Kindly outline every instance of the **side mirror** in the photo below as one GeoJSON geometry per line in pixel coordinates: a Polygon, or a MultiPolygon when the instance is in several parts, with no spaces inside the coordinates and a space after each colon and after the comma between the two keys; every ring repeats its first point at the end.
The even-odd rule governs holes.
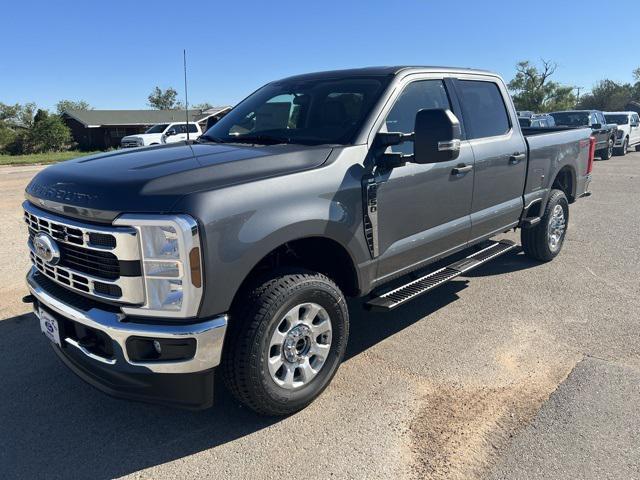
{"type": "Polygon", "coordinates": [[[456,116],[449,109],[422,109],[416,114],[414,136],[414,155],[413,162],[422,164],[450,161],[459,157],[461,145],[461,130],[460,123],[456,116]]]}
{"type": "Polygon", "coordinates": [[[171,136],[176,135],[176,130],[173,128],[172,128],[168,130],[165,135],[167,136],[171,136]]]}
{"type": "Polygon", "coordinates": [[[602,125],[598,123],[594,123],[596,124],[592,124],[591,127],[593,129],[598,130],[602,128],[602,125]]]}

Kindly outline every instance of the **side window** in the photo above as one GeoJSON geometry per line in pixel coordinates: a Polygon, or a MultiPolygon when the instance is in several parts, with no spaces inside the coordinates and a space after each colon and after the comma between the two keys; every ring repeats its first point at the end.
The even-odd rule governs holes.
{"type": "Polygon", "coordinates": [[[590,125],[593,125],[599,123],[597,118],[596,114],[591,114],[590,117],[590,125]]]}
{"type": "Polygon", "coordinates": [[[600,123],[603,125],[607,124],[607,122],[605,118],[603,113],[599,112],[597,113],[598,119],[598,123],[600,123]]]}
{"type": "Polygon", "coordinates": [[[174,130],[175,128],[176,134],[181,134],[186,133],[186,125],[184,124],[177,124],[172,127],[174,130]]]}
{"type": "MultiPolygon", "coordinates": [[[[423,80],[421,81],[416,81],[407,85],[397,99],[394,105],[388,114],[381,130],[389,132],[395,132],[410,133],[414,131],[415,122],[415,118],[418,111],[424,109],[451,109],[449,99],[444,84],[442,80],[423,80]]],[[[392,152],[409,154],[413,154],[413,146],[412,142],[405,142],[405,143],[391,147],[390,148],[392,152]]]]}
{"type": "Polygon", "coordinates": [[[458,82],[464,120],[467,133],[467,138],[472,139],[491,137],[506,134],[510,128],[509,118],[502,94],[496,83],[484,81],[471,81],[463,80],[458,82]]]}
{"type": "Polygon", "coordinates": [[[198,133],[198,131],[196,125],[192,123],[189,123],[188,126],[188,132],[191,133],[198,133]]]}

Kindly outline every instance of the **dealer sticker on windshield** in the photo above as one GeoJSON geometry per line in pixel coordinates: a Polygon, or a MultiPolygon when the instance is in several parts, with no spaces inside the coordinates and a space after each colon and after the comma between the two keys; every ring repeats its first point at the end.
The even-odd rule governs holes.
{"type": "Polygon", "coordinates": [[[59,346],[61,346],[59,329],[57,320],[45,311],[40,308],[39,313],[40,324],[42,332],[53,342],[59,346]]]}

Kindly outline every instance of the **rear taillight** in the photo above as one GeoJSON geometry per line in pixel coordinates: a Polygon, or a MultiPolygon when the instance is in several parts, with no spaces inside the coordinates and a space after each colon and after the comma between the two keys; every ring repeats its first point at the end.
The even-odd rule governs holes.
{"type": "Polygon", "coordinates": [[[592,172],[594,161],[595,156],[596,140],[594,136],[591,136],[589,140],[589,148],[588,159],[587,174],[590,174],[592,172]]]}

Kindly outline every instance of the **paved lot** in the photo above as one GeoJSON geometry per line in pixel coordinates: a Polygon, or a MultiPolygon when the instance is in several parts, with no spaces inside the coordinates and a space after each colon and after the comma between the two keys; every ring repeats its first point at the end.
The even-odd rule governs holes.
{"type": "Polygon", "coordinates": [[[35,171],[32,167],[0,169],[2,231],[0,235],[5,261],[0,267],[3,302],[0,309],[0,463],[4,478],[108,478],[126,476],[138,478],[367,478],[640,478],[638,383],[640,379],[640,228],[638,218],[640,191],[640,153],[596,163],[592,196],[571,207],[570,229],[563,253],[551,264],[537,264],[514,252],[389,314],[368,314],[357,301],[350,304],[352,326],[348,357],[331,386],[309,409],[285,419],[262,419],[236,404],[220,386],[215,408],[198,414],[111,399],[84,384],[59,363],[39,331],[35,318],[18,302],[24,291],[22,276],[26,268],[25,233],[19,214],[22,190],[35,171]]]}

